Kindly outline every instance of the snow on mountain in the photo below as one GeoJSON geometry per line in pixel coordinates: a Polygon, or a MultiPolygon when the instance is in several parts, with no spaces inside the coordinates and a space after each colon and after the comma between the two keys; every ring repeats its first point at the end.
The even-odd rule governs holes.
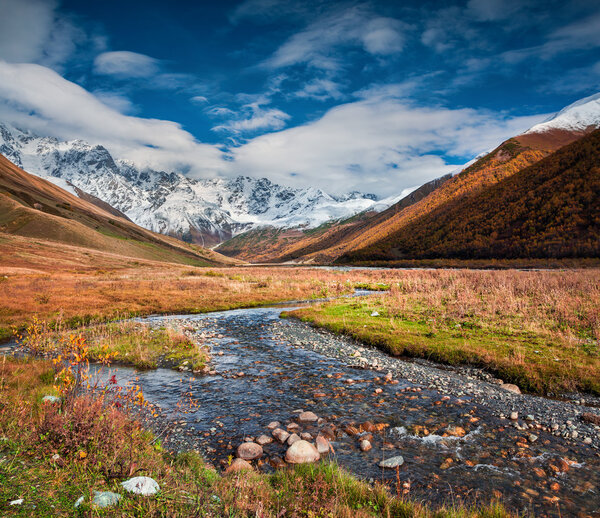
{"type": "Polygon", "coordinates": [[[196,180],[179,173],[139,169],[132,163],[114,159],[106,148],[79,140],[64,142],[51,137],[40,137],[7,125],[0,124],[0,153],[27,172],[40,176],[74,193],[75,187],[104,201],[125,214],[134,222],[153,231],[173,235],[209,246],[249,229],[267,225],[286,228],[302,226],[312,228],[332,219],[341,219],[375,207],[381,211],[381,204],[374,195],[352,192],[342,196],[332,196],[317,188],[295,189],[275,184],[265,178],[258,179],[242,176],[232,179],[220,179],[196,180]]]}
{"type": "Polygon", "coordinates": [[[525,134],[537,133],[541,133],[556,129],[574,132],[580,132],[592,128],[600,127],[600,92],[591,96],[581,99],[566,107],[545,121],[530,128],[525,134]]]}

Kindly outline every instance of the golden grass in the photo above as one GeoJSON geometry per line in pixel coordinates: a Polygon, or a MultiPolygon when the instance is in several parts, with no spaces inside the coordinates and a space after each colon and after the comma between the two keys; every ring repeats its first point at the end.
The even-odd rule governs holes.
{"type": "Polygon", "coordinates": [[[317,307],[299,310],[295,315],[338,332],[346,333],[396,354],[423,357],[454,364],[471,364],[484,367],[523,388],[538,392],[582,390],[600,394],[600,269],[561,271],[477,271],[455,270],[404,271],[392,277],[390,293],[367,300],[337,301],[317,307]],[[370,316],[376,309],[380,316],[370,316]]]}

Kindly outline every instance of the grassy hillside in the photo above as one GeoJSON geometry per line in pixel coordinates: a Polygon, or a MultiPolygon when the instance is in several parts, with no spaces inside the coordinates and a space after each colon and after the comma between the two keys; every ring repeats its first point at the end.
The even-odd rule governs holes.
{"type": "Polygon", "coordinates": [[[584,132],[576,133],[558,130],[554,130],[540,134],[522,135],[508,140],[456,176],[439,183],[427,184],[413,194],[385,211],[355,225],[336,225],[324,234],[301,240],[288,249],[286,253],[275,258],[280,261],[292,259],[307,263],[330,263],[343,256],[348,260],[354,260],[352,254],[356,251],[379,243],[446,204],[457,202],[463,198],[476,194],[542,159],[561,147],[582,137],[584,132]]]}
{"type": "Polygon", "coordinates": [[[450,200],[376,242],[345,254],[339,261],[346,262],[375,259],[422,258],[531,258],[600,257],[600,129],[557,151],[541,161],[481,190],[474,191],[457,200],[450,200]]]}
{"type": "Polygon", "coordinates": [[[27,173],[0,155],[0,233],[48,241],[146,260],[201,265],[228,263],[233,261],[215,253],[196,246],[191,246],[176,239],[151,232],[136,225],[124,217],[119,217],[117,211],[111,211],[75,196],[47,181],[27,173]]]}

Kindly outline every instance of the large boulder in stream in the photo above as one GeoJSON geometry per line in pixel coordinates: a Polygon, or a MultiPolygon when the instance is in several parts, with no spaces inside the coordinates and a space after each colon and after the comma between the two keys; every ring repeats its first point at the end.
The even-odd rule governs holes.
{"type": "Polygon", "coordinates": [[[237,449],[237,457],[238,457],[247,461],[256,459],[260,458],[263,454],[263,449],[260,445],[253,442],[245,442],[240,445],[237,449]]]}
{"type": "Polygon", "coordinates": [[[314,445],[304,440],[300,440],[293,443],[288,449],[285,455],[286,462],[293,464],[311,463],[320,460],[320,455],[314,445]]]}

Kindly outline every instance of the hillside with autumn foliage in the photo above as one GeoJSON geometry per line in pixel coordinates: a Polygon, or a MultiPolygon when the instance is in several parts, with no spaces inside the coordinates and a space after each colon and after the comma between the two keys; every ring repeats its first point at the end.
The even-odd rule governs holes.
{"type": "MultiPolygon", "coordinates": [[[[389,235],[340,257],[338,262],[355,262],[377,260],[440,258],[476,259],[481,258],[547,258],[600,257],[600,129],[592,133],[564,147],[540,161],[498,181],[479,188],[457,199],[450,199],[420,217],[415,218],[389,235]]],[[[510,141],[502,146],[501,154],[520,149],[510,141]]],[[[471,176],[478,163],[459,175],[454,183],[460,183],[460,176],[471,176]]],[[[499,159],[497,151],[493,157],[484,157],[485,162],[499,159]]],[[[530,150],[519,155],[533,156],[530,150]]]]}

